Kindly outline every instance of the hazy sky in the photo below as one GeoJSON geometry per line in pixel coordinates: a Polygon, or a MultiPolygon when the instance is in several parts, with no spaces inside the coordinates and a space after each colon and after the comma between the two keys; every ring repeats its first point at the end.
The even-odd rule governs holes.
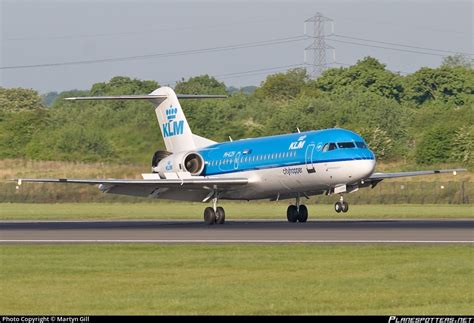
{"type": "MultiPolygon", "coordinates": [[[[277,67],[276,72],[288,66],[303,63],[303,49],[312,43],[309,39],[266,46],[242,48],[232,50],[146,58],[101,63],[6,69],[5,67],[85,61],[176,52],[272,40],[303,35],[303,21],[319,12],[332,19],[339,42],[328,41],[335,49],[337,63],[352,64],[364,56],[375,56],[391,70],[410,73],[423,66],[437,67],[448,52],[432,51],[427,49],[473,53],[473,1],[294,1],[237,1],[184,1],[136,1],[14,0],[0,0],[1,38],[0,63],[0,86],[33,88],[42,93],[72,89],[89,89],[93,83],[107,80],[117,75],[156,80],[161,84],[172,84],[179,79],[202,74],[216,75],[229,86],[259,85],[269,72],[259,70],[277,67]],[[405,52],[359,45],[362,44],[415,51],[405,52]],[[398,47],[393,43],[418,47],[398,47]],[[246,74],[233,74],[247,71],[256,71],[246,74]],[[360,44],[343,43],[339,41],[355,42],[360,44]],[[362,39],[379,41],[370,43],[362,39]]],[[[328,60],[332,62],[332,54],[328,53],[328,60]]]]}

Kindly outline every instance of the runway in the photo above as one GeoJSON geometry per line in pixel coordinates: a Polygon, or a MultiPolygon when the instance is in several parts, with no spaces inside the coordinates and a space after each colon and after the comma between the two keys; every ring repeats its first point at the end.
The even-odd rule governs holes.
{"type": "Polygon", "coordinates": [[[231,220],[222,225],[206,225],[200,221],[161,221],[52,221],[22,222],[4,221],[0,222],[0,243],[164,243],[424,243],[429,244],[474,243],[474,220],[315,220],[304,223],[289,223],[285,221],[263,220],[231,220]]]}

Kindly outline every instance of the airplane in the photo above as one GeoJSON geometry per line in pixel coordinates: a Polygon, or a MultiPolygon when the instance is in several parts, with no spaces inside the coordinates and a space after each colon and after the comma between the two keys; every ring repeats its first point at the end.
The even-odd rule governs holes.
{"type": "Polygon", "coordinates": [[[292,222],[306,222],[308,218],[308,209],[302,202],[302,198],[323,194],[329,195],[336,194],[340,195],[340,199],[333,206],[337,213],[349,211],[349,205],[344,199],[344,194],[354,192],[361,188],[369,187],[373,188],[383,180],[400,177],[461,172],[466,169],[453,169],[387,173],[374,173],[376,165],[376,157],[362,137],[351,131],[338,128],[301,132],[272,136],[237,140],[219,143],[192,133],[178,99],[203,99],[226,98],[218,95],[198,95],[176,94],[171,87],[161,87],[147,95],[136,95],[65,98],[72,101],[89,100],[148,100],[154,103],[156,114],[166,149],[165,151],[156,151],[152,159],[152,173],[141,174],[143,179],[36,179],[32,178],[16,179],[19,187],[24,182],[65,183],[97,185],[102,192],[116,194],[174,200],[212,202],[212,206],[204,209],[204,222],[209,225],[225,223],[225,209],[217,204],[221,200],[248,200],[268,199],[272,201],[295,198],[295,204],[289,205],[287,211],[287,221],[292,222]]]}

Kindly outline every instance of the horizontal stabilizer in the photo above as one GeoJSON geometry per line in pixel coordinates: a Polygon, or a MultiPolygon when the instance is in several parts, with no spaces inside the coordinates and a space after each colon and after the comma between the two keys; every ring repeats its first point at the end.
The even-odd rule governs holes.
{"type": "MultiPolygon", "coordinates": [[[[163,100],[167,98],[167,95],[155,95],[149,94],[151,95],[132,95],[110,96],[101,96],[79,97],[70,97],[63,99],[70,101],[93,100],[158,100],[163,100]]],[[[177,99],[207,99],[224,98],[228,97],[224,95],[203,95],[181,94],[177,94],[177,99]]]]}

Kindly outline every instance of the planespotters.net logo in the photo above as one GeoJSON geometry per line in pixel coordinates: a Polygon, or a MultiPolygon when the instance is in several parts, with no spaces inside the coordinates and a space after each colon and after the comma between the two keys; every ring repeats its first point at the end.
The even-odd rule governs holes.
{"type": "Polygon", "coordinates": [[[388,322],[389,323],[474,323],[474,317],[404,317],[390,316],[388,322]]]}

